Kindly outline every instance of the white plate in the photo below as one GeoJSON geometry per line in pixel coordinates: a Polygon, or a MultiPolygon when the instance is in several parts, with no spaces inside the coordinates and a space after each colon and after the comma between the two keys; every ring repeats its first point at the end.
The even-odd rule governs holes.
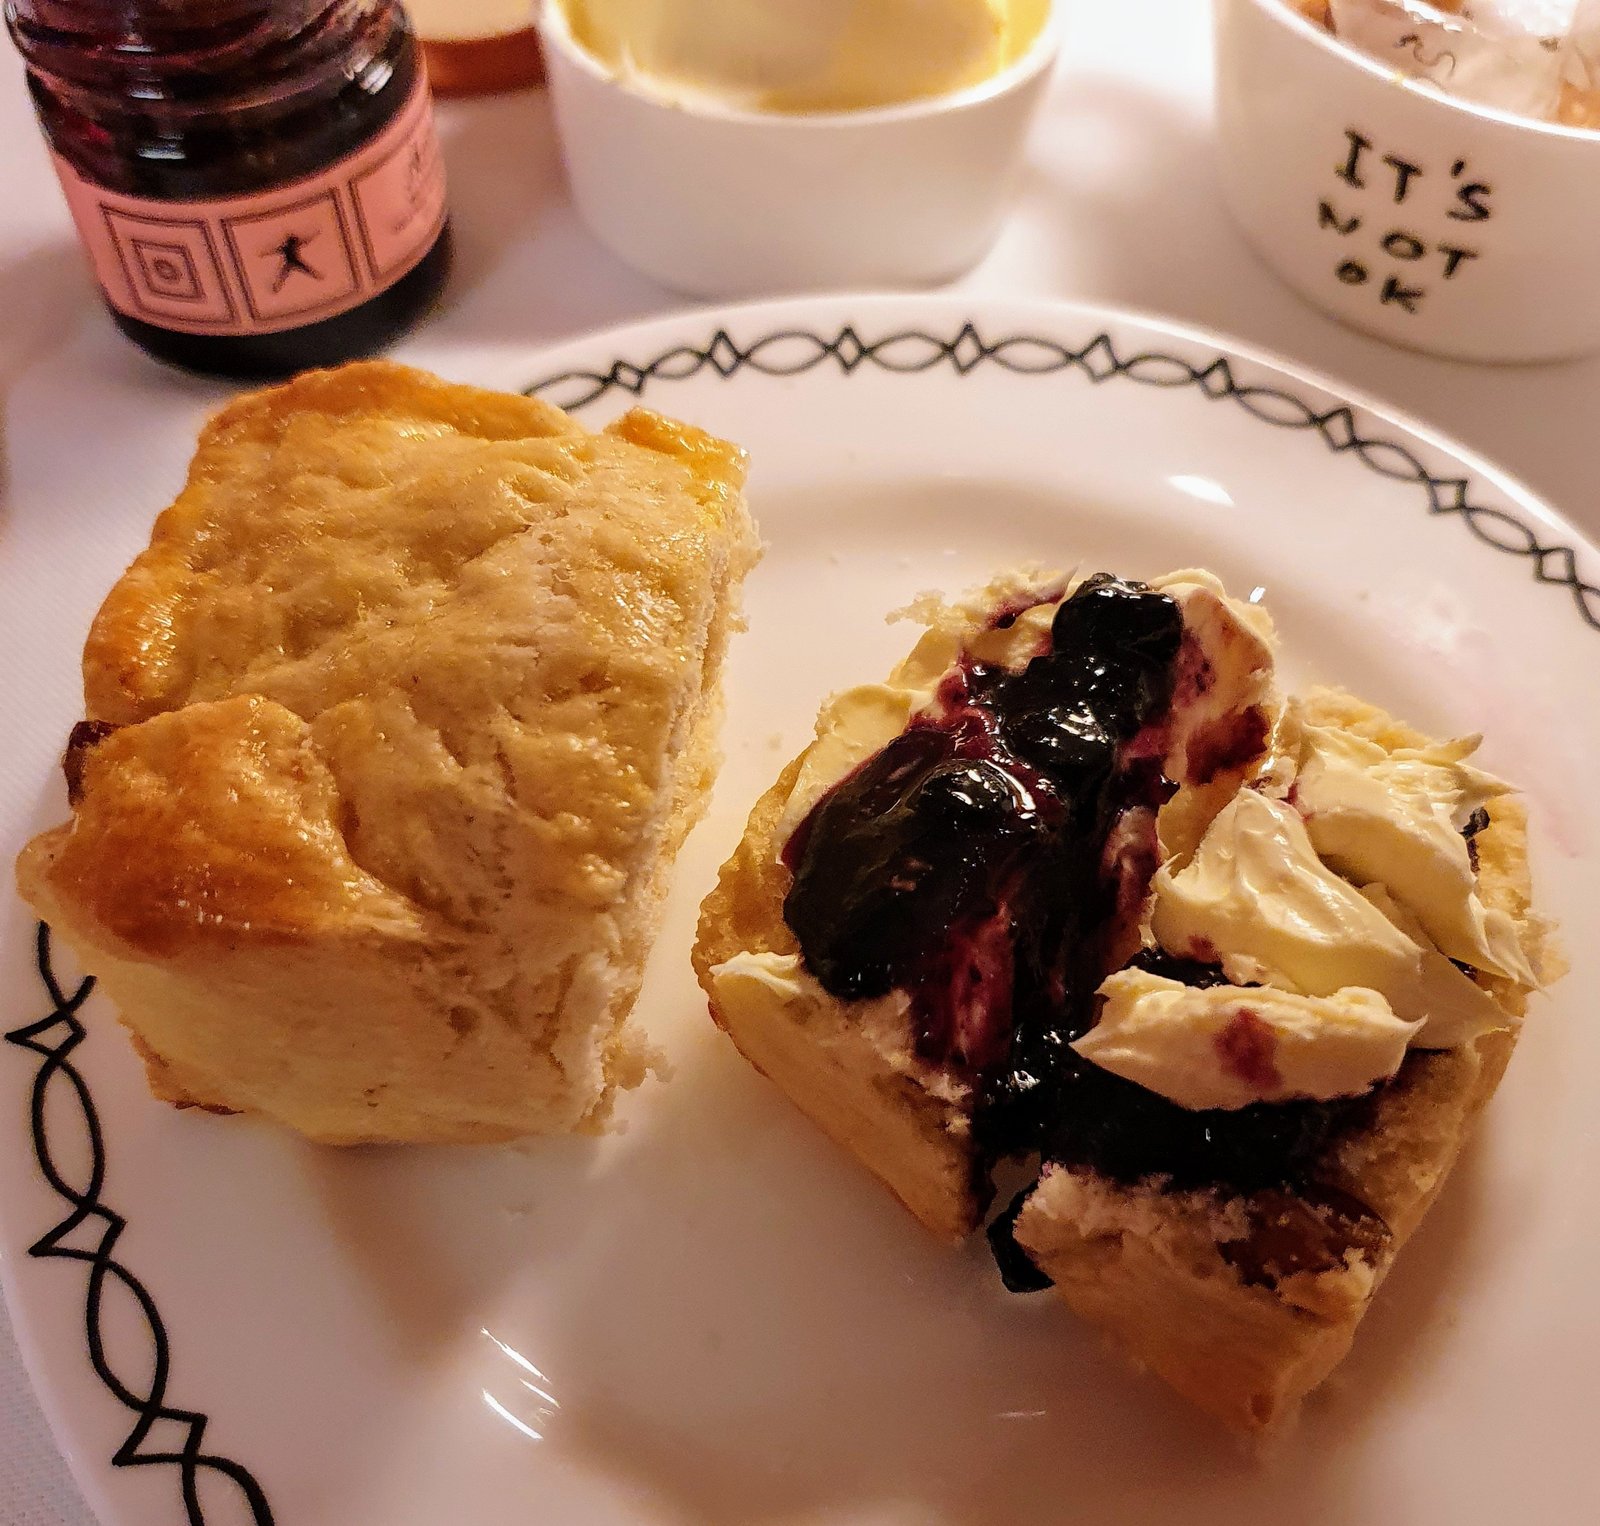
{"type": "MultiPolygon", "coordinates": [[[[92,1504],[114,1526],[280,1521],[285,1526],[526,1526],[526,1522],[699,1526],[1107,1521],[1476,1523],[1586,1519],[1600,1481],[1592,1435],[1600,1252],[1596,939],[1595,675],[1600,649],[1600,557],[1529,494],[1458,450],[1214,338],[1090,309],[959,300],[858,298],[776,304],[652,323],[523,358],[501,349],[458,366],[462,379],[534,384],[597,424],[640,397],[750,446],[753,501],[771,550],[749,585],[750,628],[732,658],[726,765],[709,818],[688,845],[638,1014],[670,1052],[677,1075],[625,1098],[618,1135],[493,1149],[323,1151],[254,1122],[172,1112],[148,1099],[128,1045],[98,998],[52,1017],[20,907],[6,923],[0,1056],[0,1231],[11,1311],[52,1423],[92,1504]],[[755,796],[806,737],[820,695],[882,669],[909,638],[882,618],[924,587],[959,588],[1023,558],[1148,573],[1197,562],[1266,597],[1282,628],[1291,676],[1343,680],[1436,732],[1486,730],[1485,762],[1527,785],[1542,902],[1568,925],[1574,973],[1542,1003],[1480,1138],[1379,1299],[1353,1355],[1270,1465],[1251,1463],[1153,1381],[1130,1372],[1052,1299],[1002,1293],[982,1245],[942,1249],[745,1065],[708,1022],[685,958],[696,906],[755,796]]],[[[24,515],[4,572],[0,614],[34,652],[75,653],[90,613],[171,484],[133,484],[118,522],[77,538],[70,568],[24,515]]],[[[78,701],[65,682],[8,724],[5,849],[64,809],[50,770],[78,701]]]]}

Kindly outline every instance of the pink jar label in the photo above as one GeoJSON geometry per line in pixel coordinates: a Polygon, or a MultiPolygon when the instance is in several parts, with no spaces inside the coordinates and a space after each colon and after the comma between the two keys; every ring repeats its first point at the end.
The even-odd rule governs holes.
{"type": "Polygon", "coordinates": [[[207,200],[151,200],[110,191],[84,179],[58,154],[55,165],[83,245],[110,304],[120,312],[171,331],[223,336],[265,333],[299,327],[355,308],[406,275],[431,248],[445,220],[445,185],[426,80],[422,77],[404,106],[379,135],[352,154],[309,177],[239,197],[207,200]]]}

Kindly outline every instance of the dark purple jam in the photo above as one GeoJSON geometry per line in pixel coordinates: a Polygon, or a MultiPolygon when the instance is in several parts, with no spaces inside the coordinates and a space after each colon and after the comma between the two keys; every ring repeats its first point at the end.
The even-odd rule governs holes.
{"type": "Polygon", "coordinates": [[[1098,934],[1108,918],[1101,854],[1113,823],[1132,804],[1158,805],[1169,787],[1146,758],[1124,764],[1126,744],[1167,709],[1182,623],[1177,605],[1163,594],[1101,575],[1086,582],[1056,613],[1049,648],[1016,673],[967,661],[944,683],[936,717],[922,718],[828,792],[796,835],[785,914],[810,971],[829,992],[847,1001],[907,990],[919,1053],[982,1077],[990,1157],[1030,1148],[1040,1120],[1031,1095],[1053,1072],[1073,1021],[1087,1027],[1087,1001],[1099,979],[1098,934]]]}
{"type": "Polygon", "coordinates": [[[1471,813],[1461,830],[1466,842],[1471,870],[1476,875],[1480,869],[1478,845],[1476,841],[1477,835],[1490,826],[1490,817],[1486,808],[1479,806],[1471,813]]]}
{"type": "MultiPolygon", "coordinates": [[[[1192,688],[1180,609],[1167,595],[1101,573],[1085,582],[1056,612],[1048,647],[1017,674],[967,661],[943,684],[939,706],[834,786],[797,830],[784,855],[794,877],[784,908],[808,969],[830,993],[847,1001],[906,991],[919,1053],[971,1076],[978,1090],[974,1132],[985,1167],[1013,1155],[1084,1166],[1121,1181],[1163,1177],[1174,1187],[1213,1186],[1244,1194],[1305,1181],[1333,1135],[1362,1117],[1371,1099],[1253,1105],[1238,1110],[1188,1111],[1081,1058],[1068,1046],[1095,1021],[1095,988],[1133,952],[1126,946],[1156,867],[1155,813],[1176,787],[1161,771],[1175,690],[1192,688]]],[[[1219,967],[1148,951],[1135,964],[1194,986],[1225,983],[1219,967]]],[[[1250,737],[1218,737],[1216,753],[1234,763],[1260,744],[1252,720],[1250,737]]],[[[1241,1032],[1239,1064],[1259,1061],[1241,1032]]],[[[1008,1245],[1012,1210],[996,1223],[1008,1245]]]]}
{"type": "Polygon", "coordinates": [[[1007,1207],[995,1216],[986,1229],[986,1234],[996,1266],[1006,1290],[1018,1293],[1042,1291],[1053,1286],[1053,1280],[1040,1269],[1015,1238],[1017,1221],[1036,1182],[1015,1195],[1007,1207]]]}

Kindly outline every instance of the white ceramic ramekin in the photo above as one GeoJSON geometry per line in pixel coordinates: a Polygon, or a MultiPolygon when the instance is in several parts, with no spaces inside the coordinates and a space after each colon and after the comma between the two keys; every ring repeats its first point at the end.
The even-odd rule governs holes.
{"type": "Polygon", "coordinates": [[[1306,299],[1357,328],[1410,348],[1468,360],[1519,361],[1566,358],[1600,349],[1600,133],[1530,121],[1446,97],[1350,49],[1280,0],[1216,0],[1218,121],[1223,193],[1246,236],[1267,263],[1306,299]]]}
{"type": "Polygon", "coordinates": [[[1057,52],[1059,30],[1053,13],[1029,52],[995,77],[965,91],[889,107],[837,113],[791,114],[693,108],[667,103],[614,77],[572,39],[559,4],[545,4],[541,21],[551,96],[572,189],[579,210],[597,237],[633,266],[672,288],[701,297],[738,297],[834,288],[926,285],[952,278],[972,265],[990,247],[1017,183],[1028,130],[1057,52]]]}

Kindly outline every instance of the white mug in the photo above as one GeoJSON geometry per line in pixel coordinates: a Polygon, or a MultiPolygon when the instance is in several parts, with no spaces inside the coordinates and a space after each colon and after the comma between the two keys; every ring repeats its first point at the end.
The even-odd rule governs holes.
{"type": "Polygon", "coordinates": [[[1247,238],[1266,262],[1301,295],[1339,320],[1405,347],[1468,360],[1521,361],[1567,358],[1600,349],[1600,133],[1520,118],[1446,96],[1355,52],[1280,0],[1216,0],[1217,107],[1223,194],[1247,238]]]}

